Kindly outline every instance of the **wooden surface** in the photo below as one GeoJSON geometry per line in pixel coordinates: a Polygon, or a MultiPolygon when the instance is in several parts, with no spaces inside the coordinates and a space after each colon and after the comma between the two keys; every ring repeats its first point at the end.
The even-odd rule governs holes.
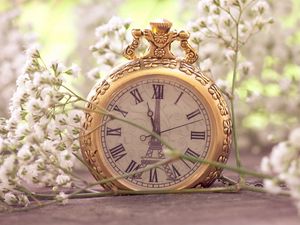
{"type": "MultiPolygon", "coordinates": [[[[165,225],[169,224],[176,225],[204,224],[211,225],[221,224],[240,225],[248,224],[259,225],[300,225],[300,219],[297,215],[297,211],[289,198],[285,197],[266,194],[243,191],[239,193],[189,194],[150,195],[138,196],[120,196],[71,200],[66,206],[54,205],[26,212],[12,213],[5,213],[0,215],[0,225],[7,225],[23,224],[30,225],[39,224],[48,225],[87,224],[116,225],[114,224],[131,225],[151,225],[165,225]]],[[[244,164],[248,167],[257,168],[260,161],[260,157],[248,155],[244,157],[244,164]]],[[[235,175],[227,173],[230,177],[235,175]]],[[[252,180],[249,182],[256,182],[252,180]]]]}

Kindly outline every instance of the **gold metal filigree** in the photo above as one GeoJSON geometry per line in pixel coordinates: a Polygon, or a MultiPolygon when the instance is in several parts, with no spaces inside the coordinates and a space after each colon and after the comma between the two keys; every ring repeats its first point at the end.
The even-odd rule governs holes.
{"type": "MultiPolygon", "coordinates": [[[[151,76],[159,76],[163,75],[164,79],[173,80],[177,80],[186,84],[193,88],[202,99],[208,111],[209,118],[212,122],[212,132],[213,138],[209,148],[206,160],[226,163],[230,152],[232,129],[232,123],[227,105],[221,91],[212,80],[207,77],[202,71],[192,65],[198,58],[198,56],[188,43],[189,34],[184,31],[170,31],[172,24],[171,22],[165,20],[150,23],[152,30],[144,30],[136,29],[132,31],[133,39],[132,43],[127,47],[124,53],[125,57],[131,60],[131,61],[117,68],[110,74],[100,81],[89,94],[87,107],[80,137],[81,150],[84,158],[89,166],[91,172],[97,180],[119,176],[116,172],[112,170],[109,163],[105,158],[103,151],[103,144],[100,138],[100,133],[99,126],[103,121],[104,116],[92,111],[98,107],[106,109],[109,102],[112,96],[121,91],[135,80],[146,80],[151,76]],[[171,51],[171,43],[176,40],[180,41],[180,45],[185,53],[185,59],[180,59],[176,58],[171,51]],[[135,52],[139,45],[142,37],[146,39],[150,45],[146,54],[141,57],[137,57],[135,52]]],[[[197,186],[206,187],[213,183],[221,174],[223,169],[205,164],[201,164],[194,174],[184,181],[164,189],[175,189],[177,190],[197,186]]],[[[107,184],[101,185],[108,190],[113,190],[117,188],[135,190],[144,190],[148,188],[135,185],[125,179],[120,179],[107,184]]]]}
{"type": "Polygon", "coordinates": [[[170,31],[172,23],[164,19],[165,20],[150,23],[151,30],[147,29],[143,30],[138,29],[134,29],[132,32],[133,40],[131,44],[126,48],[123,54],[126,58],[131,60],[138,58],[135,53],[135,51],[138,47],[140,43],[140,39],[143,37],[150,43],[149,47],[145,56],[141,57],[145,59],[149,58],[164,59],[174,59],[176,58],[171,51],[171,46],[172,42],[176,40],[180,42],[181,47],[185,53],[185,57],[183,61],[184,61],[190,64],[194,63],[198,59],[198,55],[193,49],[188,42],[189,34],[188,32],[182,31],[178,32],[174,31],[170,31]]]}

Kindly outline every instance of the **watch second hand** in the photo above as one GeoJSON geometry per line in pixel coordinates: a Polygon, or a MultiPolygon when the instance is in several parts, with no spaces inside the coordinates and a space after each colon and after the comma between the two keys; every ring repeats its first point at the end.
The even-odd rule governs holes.
{"type": "MultiPolygon", "coordinates": [[[[163,133],[176,129],[181,127],[195,123],[203,120],[204,119],[201,119],[197,120],[181,125],[171,128],[161,131],[160,134],[163,133]]],[[[151,136],[152,135],[141,135],[140,138],[141,141],[145,141],[146,139],[147,138],[151,136]]]]}

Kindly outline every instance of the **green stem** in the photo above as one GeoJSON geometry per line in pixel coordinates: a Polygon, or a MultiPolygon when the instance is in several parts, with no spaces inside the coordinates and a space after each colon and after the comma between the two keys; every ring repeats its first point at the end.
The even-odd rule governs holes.
{"type": "Polygon", "coordinates": [[[27,207],[19,208],[14,208],[9,211],[13,212],[17,212],[28,211],[30,210],[39,208],[51,205],[60,202],[57,200],[53,200],[48,202],[43,203],[40,205],[36,205],[27,207]]]}
{"type": "MultiPolygon", "coordinates": [[[[105,192],[87,193],[79,193],[75,195],[70,195],[68,199],[86,198],[101,197],[105,196],[124,195],[139,195],[160,194],[173,194],[194,193],[218,193],[237,192],[238,190],[237,186],[233,185],[231,186],[222,187],[204,188],[194,188],[190,189],[174,190],[151,190],[139,191],[123,190],[109,191],[105,192]]],[[[35,194],[35,197],[44,200],[50,200],[55,199],[56,195],[50,194],[35,194]]]]}
{"type": "MultiPolygon", "coordinates": [[[[232,120],[233,138],[233,144],[235,152],[236,164],[237,168],[241,168],[242,166],[240,156],[240,152],[238,147],[237,136],[236,119],[234,103],[235,97],[235,93],[237,74],[238,59],[239,53],[239,25],[242,14],[242,10],[240,7],[240,13],[238,18],[236,22],[236,40],[235,47],[234,51],[235,51],[233,66],[233,73],[231,90],[231,94],[232,98],[230,99],[231,107],[232,120]]],[[[243,181],[243,177],[241,173],[241,181],[243,181]]]]}
{"type": "Polygon", "coordinates": [[[255,172],[256,171],[251,171],[247,169],[240,167],[235,167],[222,163],[217,162],[215,161],[211,161],[203,159],[196,158],[191,156],[183,155],[185,154],[180,154],[180,156],[183,160],[184,159],[194,162],[198,162],[211,165],[212,166],[219,168],[227,169],[227,170],[235,172],[241,175],[245,175],[254,177],[258,178],[267,179],[273,179],[273,176],[261,173],[255,172]]]}
{"type": "Polygon", "coordinates": [[[41,205],[42,203],[36,198],[34,193],[29,190],[24,186],[19,185],[19,186],[16,187],[16,189],[26,194],[34,200],[37,204],[37,205],[41,205]]]}
{"type": "Polygon", "coordinates": [[[116,180],[123,179],[128,177],[133,176],[137,174],[145,172],[154,168],[156,168],[162,165],[167,164],[174,160],[175,159],[166,159],[154,164],[152,164],[142,169],[137,170],[133,172],[124,174],[117,176],[104,179],[101,180],[96,182],[87,184],[84,188],[77,190],[69,195],[68,197],[71,197],[76,195],[80,193],[85,191],[85,190],[94,186],[99,185],[111,183],[116,180]]]}
{"type": "MultiPolygon", "coordinates": [[[[241,189],[250,191],[254,192],[265,193],[269,193],[266,189],[261,187],[257,187],[249,185],[243,184],[245,185],[241,185],[241,189]]],[[[290,196],[290,193],[287,191],[281,190],[278,194],[278,195],[289,196],[290,196]]]]}

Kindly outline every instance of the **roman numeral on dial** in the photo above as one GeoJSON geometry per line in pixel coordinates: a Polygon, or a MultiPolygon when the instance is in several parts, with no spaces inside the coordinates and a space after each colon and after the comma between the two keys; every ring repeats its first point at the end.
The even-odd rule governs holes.
{"type": "Polygon", "coordinates": [[[186,115],[187,119],[189,120],[193,118],[201,113],[199,109],[196,110],[186,115]]]}
{"type": "Polygon", "coordinates": [[[205,138],[205,132],[201,132],[191,131],[191,139],[194,140],[192,139],[197,139],[204,140],[205,138]]]}
{"type": "Polygon", "coordinates": [[[134,98],[135,100],[135,104],[137,104],[143,102],[143,99],[140,94],[138,90],[139,89],[134,89],[131,91],[130,92],[134,98]]]}
{"type": "Polygon", "coordinates": [[[174,103],[176,105],[181,98],[183,94],[183,93],[182,91],[174,103]]]}
{"type": "Polygon", "coordinates": [[[141,165],[136,162],[137,161],[132,160],[131,161],[125,171],[126,173],[130,173],[130,172],[138,170],[140,166],[141,165]]]}
{"type": "Polygon", "coordinates": [[[151,170],[150,168],[150,173],[149,182],[158,182],[158,177],[156,168],[152,168],[151,170]]]}
{"type": "Polygon", "coordinates": [[[125,117],[127,117],[125,116],[129,113],[119,108],[118,105],[114,105],[116,106],[112,109],[122,114],[124,118],[125,117]]]}
{"type": "Polygon", "coordinates": [[[157,84],[153,84],[153,87],[154,93],[152,97],[152,99],[163,99],[164,97],[164,85],[157,84]]]}
{"type": "Polygon", "coordinates": [[[115,161],[116,162],[122,158],[126,155],[128,154],[125,151],[125,149],[123,145],[121,144],[118,145],[113,148],[109,149],[110,152],[112,157],[115,161]]]}
{"type": "Polygon", "coordinates": [[[175,179],[178,177],[182,176],[181,175],[175,166],[172,164],[171,167],[171,169],[174,175],[175,179]]]}
{"type": "MultiPolygon", "coordinates": [[[[200,157],[200,154],[197,153],[189,148],[185,151],[184,155],[191,157],[198,158],[200,157]]],[[[195,164],[196,162],[185,159],[182,159],[182,161],[187,167],[191,169],[190,163],[191,164],[195,164]]]]}
{"type": "Polygon", "coordinates": [[[107,127],[106,134],[106,135],[117,136],[121,136],[121,128],[112,129],[112,128],[107,127]]]}

